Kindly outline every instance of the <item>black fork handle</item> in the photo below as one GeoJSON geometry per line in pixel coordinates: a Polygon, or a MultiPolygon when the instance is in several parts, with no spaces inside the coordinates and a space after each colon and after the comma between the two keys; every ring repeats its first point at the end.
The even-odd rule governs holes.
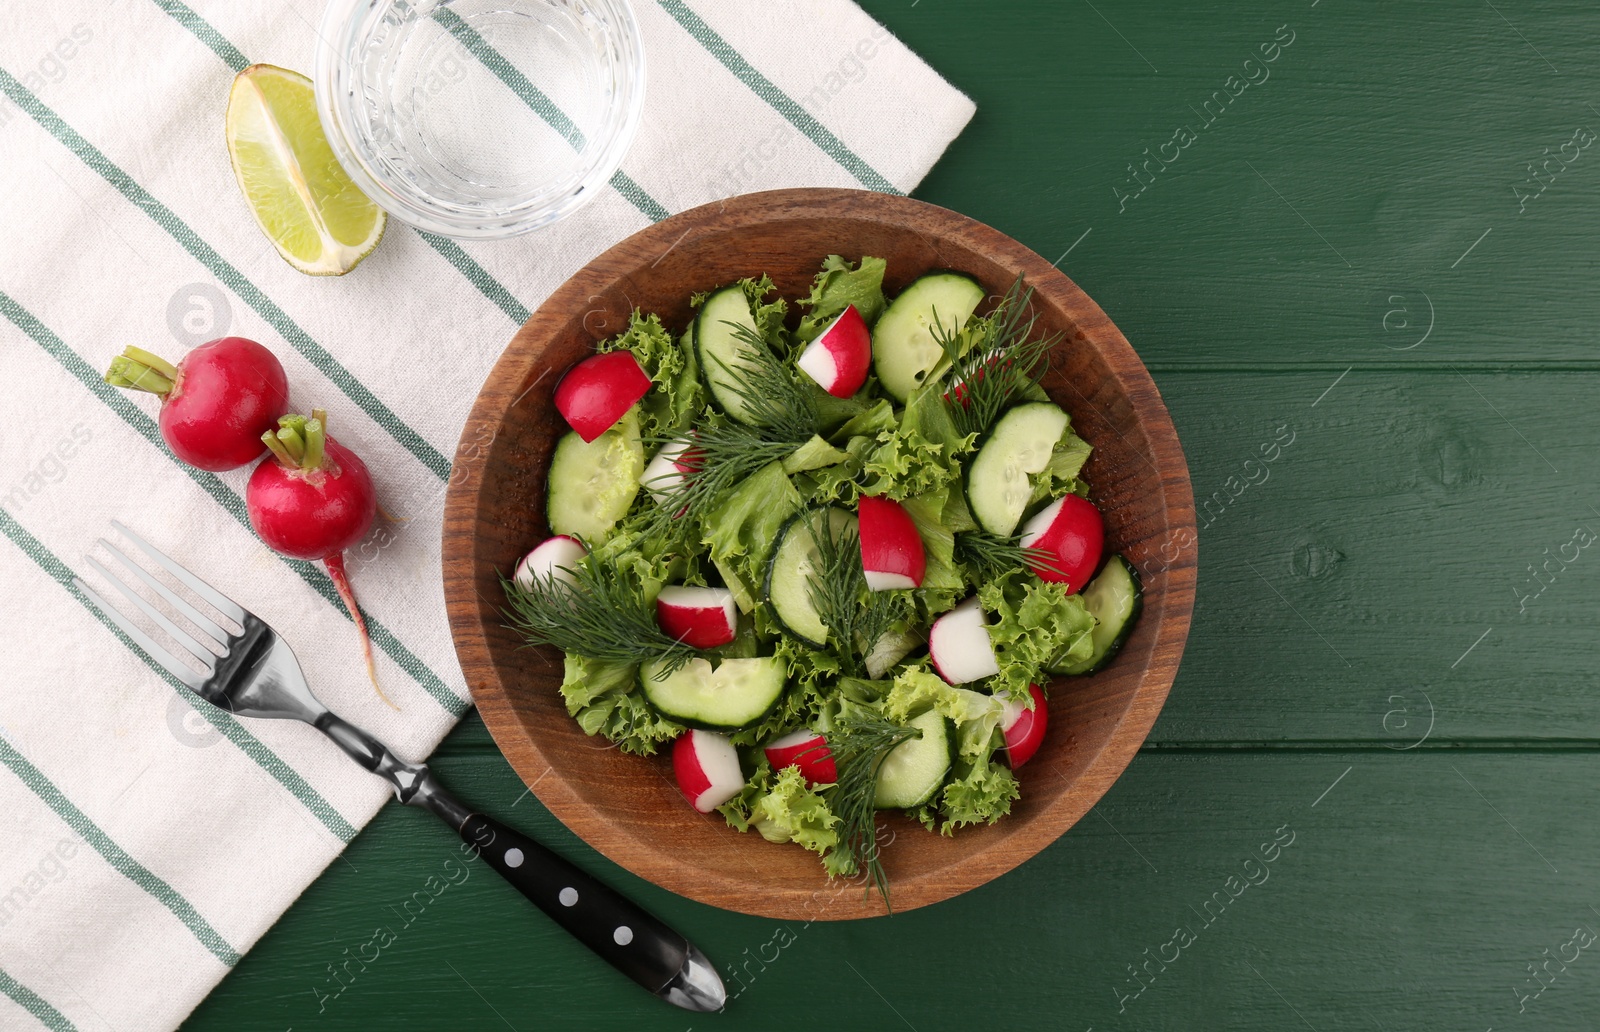
{"type": "Polygon", "coordinates": [[[391,781],[401,802],[428,810],[450,825],[488,865],[579,941],[650,993],[690,1010],[720,1010],[724,991],[710,963],[684,937],[632,901],[532,839],[483,814],[473,812],[443,788],[426,765],[402,762],[377,739],[330,712],[318,718],[313,724],[366,769],[391,781]]]}

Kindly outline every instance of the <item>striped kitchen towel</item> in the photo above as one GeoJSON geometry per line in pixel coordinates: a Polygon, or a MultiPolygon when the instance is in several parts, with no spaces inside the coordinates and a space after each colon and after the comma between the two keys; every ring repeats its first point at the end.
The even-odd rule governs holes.
{"type": "Polygon", "coordinates": [[[456,439],[480,383],[528,311],[597,252],[667,214],[743,191],[806,185],[910,191],[969,119],[974,106],[848,0],[636,0],[650,71],[644,126],[613,188],[561,224],[513,241],[460,244],[392,223],[380,249],[344,279],[306,278],[285,265],[254,224],[238,193],[223,144],[223,111],[232,75],[253,61],[310,70],[316,29],[290,1],[62,0],[0,8],[0,337],[7,387],[0,433],[0,919],[0,1029],[173,1029],[372,817],[388,793],[309,727],[286,722],[237,721],[193,699],[105,622],[71,584],[113,517],[128,524],[288,634],[324,702],[412,757],[426,756],[471,704],[447,631],[439,564],[441,509],[456,439]],[[405,519],[349,556],[352,578],[368,612],[382,681],[401,711],[386,708],[366,680],[349,620],[321,568],[277,557],[253,537],[241,502],[247,471],[213,475],[178,464],[157,435],[154,399],[108,388],[99,379],[110,358],[130,343],[170,356],[225,333],[263,341],[287,366],[296,411],[326,407],[333,432],[367,460],[387,511],[405,519]],[[252,892],[239,893],[209,871],[250,866],[252,892]]]}

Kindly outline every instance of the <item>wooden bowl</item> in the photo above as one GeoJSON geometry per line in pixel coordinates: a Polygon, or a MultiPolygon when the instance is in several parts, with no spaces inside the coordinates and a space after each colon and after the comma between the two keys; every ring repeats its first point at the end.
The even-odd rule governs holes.
{"type": "Polygon", "coordinates": [[[552,405],[552,391],[566,369],[624,327],[634,306],[659,314],[674,333],[688,324],[690,295],[749,275],[769,274],[784,297],[804,297],[824,255],[887,258],[886,292],[894,293],[926,270],[946,267],[971,274],[997,294],[1022,273],[1046,330],[1065,333],[1044,385],[1095,450],[1084,471],[1107,522],[1107,548],[1127,555],[1144,576],[1144,612],[1129,641],[1105,671],[1088,677],[1058,679],[1050,688],[1050,732],[1040,752],[1019,773],[1023,795],[1008,818],[945,838],[892,814],[895,842],[883,851],[895,909],[904,911],[955,896],[1016,867],[1059,837],[1100,799],[1143,743],[1172,685],[1190,624],[1196,571],[1195,514],[1186,463],[1160,394],[1127,341],[1096,304],[1048,261],[998,231],[947,210],[903,197],[849,190],[799,189],[753,194],[693,209],[643,230],[594,259],[545,301],[510,342],[482,389],[461,437],[445,508],[443,573],[454,640],[467,683],[494,738],[520,776],[559,819],[608,858],[665,889],[723,908],[783,920],[845,920],[884,913],[882,902],[849,882],[828,882],[814,853],[731,830],[719,816],[694,813],[674,786],[667,754],[638,758],[585,735],[566,714],[557,690],[563,669],[557,650],[524,648],[504,624],[499,576],[549,533],[544,516],[544,479],[552,447],[567,427],[552,405]]]}

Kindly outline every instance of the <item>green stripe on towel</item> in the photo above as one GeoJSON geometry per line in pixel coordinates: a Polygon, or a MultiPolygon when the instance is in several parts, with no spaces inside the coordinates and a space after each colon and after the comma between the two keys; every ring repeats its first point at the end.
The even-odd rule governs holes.
{"type": "Polygon", "coordinates": [[[661,6],[697,41],[735,76],[869,189],[892,194],[901,194],[898,189],[822,125],[802,107],[757,70],[681,0],[659,0],[661,6]]]}
{"type": "Polygon", "coordinates": [[[0,991],[30,1013],[52,1032],[77,1032],[76,1026],[46,1001],[4,971],[0,968],[0,991]]]}
{"type": "Polygon", "coordinates": [[[441,480],[449,478],[450,462],[403,421],[257,287],[172,212],[29,92],[8,72],[0,68],[0,91],[173,237],[190,254],[253,309],[361,409],[441,480]]]}
{"type": "Polygon", "coordinates": [[[32,791],[118,871],[143,889],[172,912],[219,961],[231,968],[239,962],[240,955],[198,912],[189,901],[164,881],[135,860],[80,810],[47,778],[4,739],[0,737],[0,760],[32,791]]]}
{"type": "Polygon", "coordinates": [[[417,230],[418,235],[461,272],[482,294],[496,305],[512,321],[520,327],[531,316],[529,310],[454,241],[434,233],[417,230]]]}
{"type": "Polygon", "coordinates": [[[195,710],[302,803],[331,832],[347,845],[355,836],[357,830],[294,769],[238,723],[232,715],[198,698],[158,663],[144,654],[128,636],[92,604],[72,583],[73,572],[7,512],[0,507],[0,531],[35,562],[70,595],[82,605],[139,657],[178,694],[193,704],[195,710]]]}
{"type": "MultiPolygon", "coordinates": [[[[105,384],[102,378],[40,321],[9,296],[0,291],[0,314],[9,319],[127,423],[166,455],[171,456],[154,421],[129,401],[124,393],[105,384]]],[[[469,706],[385,626],[364,611],[373,643],[409,675],[452,716],[460,716],[469,706]]],[[[212,473],[197,470],[173,458],[173,462],[253,534],[243,500],[212,473]]],[[[350,619],[330,578],[311,562],[282,559],[339,612],[350,619]]]]}
{"type": "Polygon", "coordinates": [[[236,47],[187,5],[176,0],[152,0],[159,8],[181,24],[206,45],[227,65],[235,72],[239,72],[249,65],[248,61],[236,47]]]}
{"type": "MultiPolygon", "coordinates": [[[[418,235],[453,265],[482,293],[519,326],[528,319],[530,313],[513,295],[452,240],[438,235],[418,230],[418,235]]],[[[207,46],[235,73],[249,66],[248,59],[232,43],[188,6],[176,0],[151,0],[160,8],[207,46]]]]}

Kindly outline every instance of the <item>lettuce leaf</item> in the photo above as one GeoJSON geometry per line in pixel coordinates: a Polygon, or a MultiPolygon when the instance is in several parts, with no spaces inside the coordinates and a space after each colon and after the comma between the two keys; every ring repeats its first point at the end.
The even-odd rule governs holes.
{"type": "Polygon", "coordinates": [[[782,460],[782,467],[786,473],[791,474],[819,469],[846,461],[849,457],[847,453],[830,444],[819,435],[814,435],[810,440],[800,446],[782,460]]]}
{"type": "Polygon", "coordinates": [[[996,761],[996,748],[1001,744],[1000,725],[1004,710],[998,698],[968,689],[953,687],[925,668],[909,668],[896,677],[883,705],[887,718],[902,722],[933,707],[954,723],[957,752],[951,778],[933,804],[922,808],[916,815],[930,829],[941,820],[940,831],[947,836],[962,825],[982,822],[991,823],[1008,813],[1012,802],[1020,796],[1020,789],[1010,770],[996,761]]]}
{"type": "Polygon", "coordinates": [[[1087,485],[1077,476],[1091,453],[1092,447],[1073,432],[1069,425],[1053,449],[1049,462],[1044,470],[1031,476],[1032,490],[1030,504],[1061,497],[1068,493],[1087,495],[1087,485]]]}
{"type": "Polygon", "coordinates": [[[808,342],[818,336],[827,325],[850,304],[854,304],[869,327],[874,324],[887,305],[882,289],[882,282],[886,267],[885,259],[867,256],[856,267],[839,255],[828,255],[813,283],[810,295],[799,303],[806,311],[800,322],[797,335],[801,341],[808,342]]]}
{"type": "Polygon", "coordinates": [[[653,756],[659,744],[673,739],[683,730],[682,726],[657,714],[644,699],[637,682],[638,664],[600,661],[568,654],[564,658],[564,679],[560,688],[567,710],[587,735],[603,735],[625,752],[653,756]]]}
{"type": "Polygon", "coordinates": [[[637,510],[622,521],[607,539],[592,550],[593,561],[604,567],[615,569],[623,582],[638,588],[646,602],[653,602],[663,586],[669,583],[705,584],[705,578],[701,570],[701,559],[682,528],[672,527],[671,536],[649,535],[644,529],[647,525],[645,515],[637,510]]]}
{"type": "Polygon", "coordinates": [[[868,457],[876,446],[873,439],[865,436],[848,438],[844,446],[844,459],[836,464],[796,474],[792,480],[798,491],[815,505],[839,505],[853,510],[860,494],[860,476],[868,457]]]}
{"type": "Polygon", "coordinates": [[[753,829],[773,843],[794,842],[826,857],[838,844],[838,834],[835,828],[840,819],[834,814],[821,794],[808,786],[797,767],[788,767],[781,771],[773,771],[764,756],[757,753],[756,767],[740,794],[716,809],[730,825],[742,833],[753,829]]]}
{"type": "Polygon", "coordinates": [[[892,405],[888,400],[880,399],[870,407],[866,408],[839,427],[829,439],[836,444],[863,436],[875,439],[880,432],[893,432],[899,427],[899,420],[892,405]]]}
{"type": "Polygon", "coordinates": [[[1066,584],[1041,582],[1032,572],[1018,568],[979,587],[978,595],[982,609],[998,618],[988,628],[1000,672],[988,682],[993,694],[1009,693],[1016,698],[1029,698],[1028,685],[1042,681],[1043,666],[1055,656],[1064,662],[1086,659],[1093,647],[1089,636],[1096,622],[1079,595],[1068,595],[1066,584]]]}
{"type": "Polygon", "coordinates": [[[749,611],[762,583],[766,561],[784,521],[804,505],[804,500],[784,472],[781,463],[773,462],[761,468],[704,517],[701,541],[709,547],[712,560],[745,611],[749,611]]]}
{"type": "Polygon", "coordinates": [[[878,432],[876,447],[863,466],[868,479],[863,489],[869,494],[882,495],[899,500],[945,490],[959,483],[961,476],[960,459],[972,446],[975,437],[958,433],[937,390],[925,386],[912,392],[896,430],[878,432]]]}
{"type": "Polygon", "coordinates": [[[943,834],[950,835],[961,826],[980,823],[993,823],[1009,812],[1012,803],[1022,795],[1014,773],[1006,766],[993,762],[974,762],[958,761],[952,775],[943,792],[941,810],[944,820],[940,829],[943,834]]]}
{"type": "Polygon", "coordinates": [[[645,314],[636,309],[625,332],[600,344],[598,350],[602,353],[620,350],[630,351],[653,382],[653,389],[640,401],[641,430],[644,440],[673,436],[690,428],[706,405],[707,395],[699,377],[691,333],[686,333],[682,340],[675,341],[655,314],[645,314]]]}

